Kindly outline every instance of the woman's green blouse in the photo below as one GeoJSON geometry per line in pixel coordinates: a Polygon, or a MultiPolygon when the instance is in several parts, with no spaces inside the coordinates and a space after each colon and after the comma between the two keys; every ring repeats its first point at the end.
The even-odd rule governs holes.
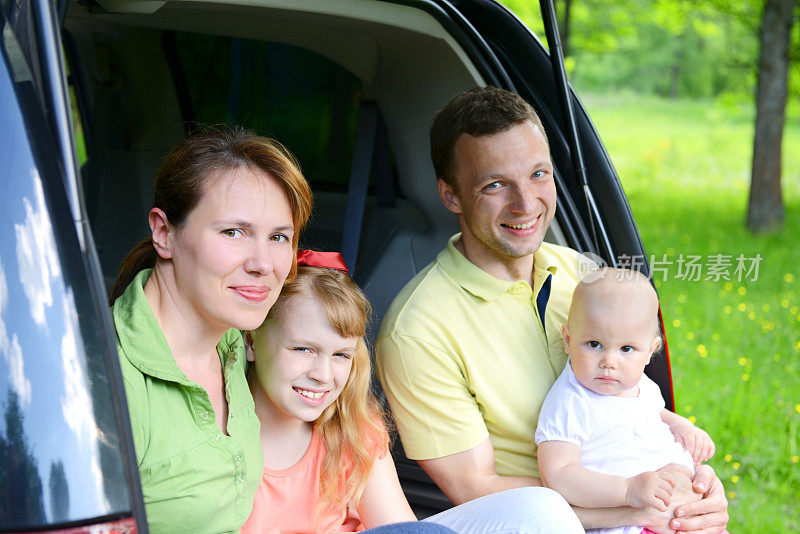
{"type": "Polygon", "coordinates": [[[221,359],[229,412],[227,425],[228,435],[223,434],[215,421],[214,411],[205,389],[187,378],[177,365],[143,291],[143,287],[150,274],[150,269],[140,272],[113,305],[113,316],[148,522],[152,533],[182,532],[203,533],[237,532],[250,515],[254,497],[263,469],[263,457],[259,439],[260,427],[245,376],[246,357],[241,333],[233,328],[224,335],[217,346],[221,359]]]}

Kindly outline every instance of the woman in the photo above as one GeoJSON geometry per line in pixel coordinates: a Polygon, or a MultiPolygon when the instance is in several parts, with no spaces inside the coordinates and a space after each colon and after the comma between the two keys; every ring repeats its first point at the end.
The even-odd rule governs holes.
{"type": "Polygon", "coordinates": [[[263,467],[258,423],[244,373],[245,355],[240,329],[253,329],[262,323],[286,280],[295,277],[297,238],[311,211],[311,191],[292,156],[279,143],[240,129],[204,132],[184,140],[170,153],[158,171],[154,187],[154,206],[148,214],[152,237],[137,245],[124,261],[112,291],[113,315],[150,532],[236,532],[249,516],[263,467]]]}

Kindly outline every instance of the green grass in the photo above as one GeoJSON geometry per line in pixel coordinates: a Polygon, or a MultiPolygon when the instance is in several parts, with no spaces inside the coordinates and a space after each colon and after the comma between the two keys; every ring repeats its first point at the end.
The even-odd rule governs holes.
{"type": "Polygon", "coordinates": [[[786,225],[780,233],[755,237],[744,228],[749,185],[752,148],[753,119],[751,110],[694,101],[670,101],[630,95],[584,97],[584,102],[614,162],[631,205],[648,254],[668,258],[666,281],[657,280],[671,358],[677,412],[692,418],[713,436],[718,450],[710,463],[723,481],[730,503],[731,533],[794,532],[800,519],[800,286],[800,121],[788,122],[784,133],[783,178],[786,225]],[[704,267],[701,281],[679,280],[677,262],[681,254],[701,256],[704,267]],[[731,255],[730,280],[705,280],[709,255],[731,255]],[[756,281],[751,274],[739,281],[734,272],[738,255],[748,258],[762,256],[756,281]]]}

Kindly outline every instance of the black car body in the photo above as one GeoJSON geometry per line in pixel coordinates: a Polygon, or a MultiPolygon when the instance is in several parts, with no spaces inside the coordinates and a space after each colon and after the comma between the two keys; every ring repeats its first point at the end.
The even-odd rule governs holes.
{"type": "MultiPolygon", "coordinates": [[[[432,260],[458,225],[439,202],[428,150],[428,128],[435,112],[460,91],[489,84],[517,91],[539,111],[548,136],[556,173],[559,209],[547,240],[596,254],[611,264],[616,257],[646,257],[627,202],[601,141],[572,90],[565,90],[542,43],[509,10],[491,0],[226,0],[222,1],[138,0],[2,0],[0,65],[0,363],[0,532],[40,530],[147,531],[106,294],[124,254],[146,234],[154,173],[166,151],[198,125],[238,123],[279,139],[297,154],[315,193],[315,213],[303,240],[310,247],[344,250],[355,276],[375,306],[374,329],[394,296],[414,274],[432,260]],[[575,167],[585,165],[588,189],[575,167]]],[[[415,463],[405,459],[399,446],[395,452],[404,489],[419,517],[450,505],[415,463]]],[[[672,403],[668,358],[655,358],[647,371],[661,386],[669,407],[672,403]]]]}

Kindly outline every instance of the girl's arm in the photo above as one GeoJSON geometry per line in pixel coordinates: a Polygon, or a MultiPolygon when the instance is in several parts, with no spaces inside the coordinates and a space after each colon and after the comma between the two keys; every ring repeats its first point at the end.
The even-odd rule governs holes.
{"type": "Polygon", "coordinates": [[[661,511],[666,511],[675,485],[674,470],[679,469],[690,476],[688,469],[672,465],[667,466],[655,472],[645,472],[630,478],[594,472],[580,465],[580,448],[574,444],[560,441],[546,441],[539,444],[538,459],[541,477],[545,486],[556,490],[572,505],[588,508],[629,506],[636,507],[651,506],[661,511]]]}
{"type": "Polygon", "coordinates": [[[393,460],[390,452],[386,452],[384,456],[375,460],[372,471],[366,485],[357,509],[362,522],[367,529],[391,523],[417,520],[410,507],[401,488],[393,460]]]}

